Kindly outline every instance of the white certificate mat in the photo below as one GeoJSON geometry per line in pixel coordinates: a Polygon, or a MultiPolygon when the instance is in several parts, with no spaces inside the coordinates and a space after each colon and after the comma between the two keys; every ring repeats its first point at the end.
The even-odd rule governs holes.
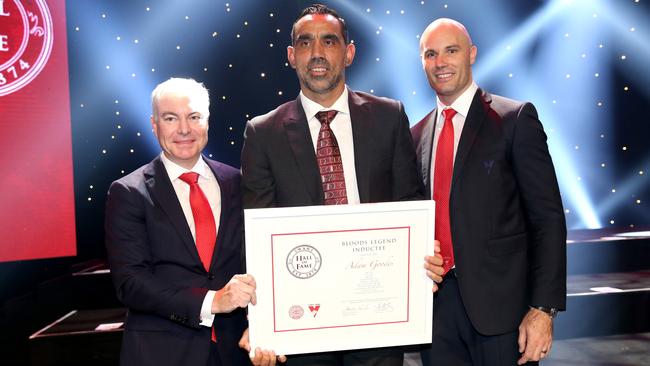
{"type": "Polygon", "coordinates": [[[273,350],[278,354],[294,354],[415,344],[430,343],[432,332],[432,284],[423,267],[425,255],[433,255],[434,203],[428,200],[369,204],[259,209],[245,209],[247,272],[255,277],[257,284],[257,305],[249,307],[250,342],[253,350],[257,347],[273,350]]]}

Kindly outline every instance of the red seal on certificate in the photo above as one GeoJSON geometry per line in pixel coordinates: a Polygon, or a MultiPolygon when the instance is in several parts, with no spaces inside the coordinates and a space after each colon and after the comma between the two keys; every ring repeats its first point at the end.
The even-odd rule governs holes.
{"type": "Polygon", "coordinates": [[[27,85],[42,71],[51,53],[53,42],[53,27],[50,12],[44,0],[0,0],[0,96],[7,95],[16,91],[27,85]]]}
{"type": "Polygon", "coordinates": [[[288,255],[286,262],[288,271],[295,277],[301,279],[311,278],[320,270],[321,264],[321,256],[317,249],[309,245],[299,245],[291,250],[288,255]]]}
{"type": "Polygon", "coordinates": [[[291,318],[296,320],[301,318],[304,314],[304,311],[302,307],[298,305],[294,305],[290,307],[289,311],[289,315],[291,318]]]}

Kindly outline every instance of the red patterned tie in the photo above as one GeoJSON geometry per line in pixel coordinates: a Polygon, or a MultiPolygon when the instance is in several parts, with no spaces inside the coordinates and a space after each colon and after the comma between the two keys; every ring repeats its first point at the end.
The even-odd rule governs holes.
{"type": "MultiPolygon", "coordinates": [[[[196,246],[202,263],[207,272],[209,270],[216,240],[216,227],[214,217],[207,198],[198,183],[199,174],[194,172],[188,172],[181,175],[179,178],[190,185],[190,204],[195,225],[196,246]]],[[[211,338],[212,342],[216,342],[216,334],[213,326],[211,338]]]]}
{"type": "Polygon", "coordinates": [[[321,177],[322,186],[324,194],[324,201],[325,205],[344,204],[348,204],[343,166],[338,143],[334,134],[330,128],[331,121],[335,118],[337,111],[333,110],[317,112],[316,117],[320,122],[321,126],[318,137],[316,153],[321,177]]]}
{"type": "Polygon", "coordinates": [[[443,110],[444,120],[444,124],[438,140],[435,158],[433,197],[435,201],[435,235],[441,246],[441,254],[443,258],[443,266],[446,274],[454,265],[454,260],[451,231],[450,227],[449,204],[450,189],[453,170],[454,144],[454,130],[452,120],[454,116],[457,112],[450,108],[443,110]]]}

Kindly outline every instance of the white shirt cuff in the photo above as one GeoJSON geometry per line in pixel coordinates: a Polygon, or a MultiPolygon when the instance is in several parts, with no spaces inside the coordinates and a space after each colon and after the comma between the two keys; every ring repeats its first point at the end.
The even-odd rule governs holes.
{"type": "Polygon", "coordinates": [[[201,320],[200,325],[208,327],[212,327],[212,324],[214,320],[214,314],[212,314],[211,309],[212,304],[215,294],[216,296],[216,291],[212,290],[209,290],[206,295],[203,301],[201,309],[200,318],[201,320]]]}

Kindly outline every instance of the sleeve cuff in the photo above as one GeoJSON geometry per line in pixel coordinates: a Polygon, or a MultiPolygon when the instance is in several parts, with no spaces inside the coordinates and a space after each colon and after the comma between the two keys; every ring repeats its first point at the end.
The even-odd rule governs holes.
{"type": "Polygon", "coordinates": [[[212,327],[214,319],[214,314],[212,314],[211,309],[212,304],[215,294],[216,296],[216,291],[212,290],[209,290],[206,295],[203,301],[201,308],[200,319],[200,325],[208,327],[212,327]]]}

